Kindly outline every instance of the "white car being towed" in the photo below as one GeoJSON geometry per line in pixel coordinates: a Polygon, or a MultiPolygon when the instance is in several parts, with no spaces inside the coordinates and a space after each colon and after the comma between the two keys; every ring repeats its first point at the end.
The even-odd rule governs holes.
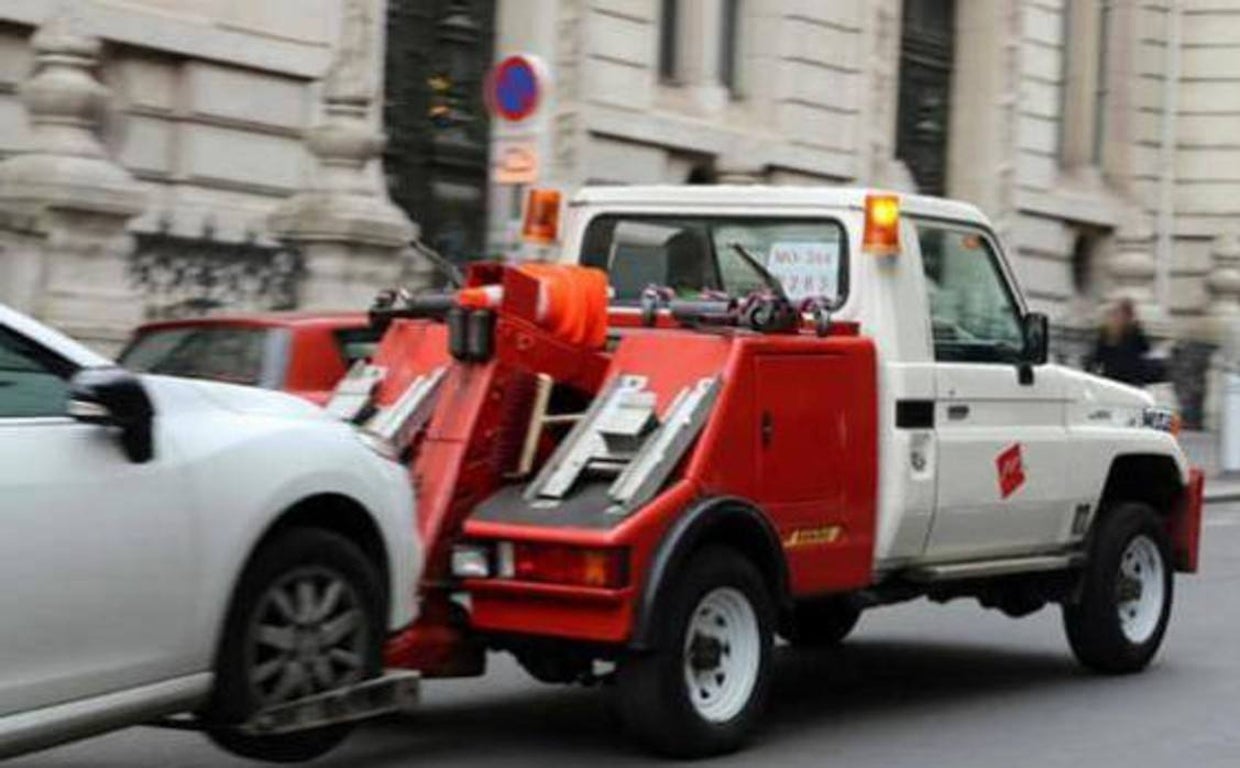
{"type": "Polygon", "coordinates": [[[238,728],[260,711],[330,690],[340,690],[380,674],[383,640],[415,618],[413,588],[421,565],[409,481],[403,467],[381,455],[382,447],[293,396],[229,385],[129,374],[62,335],[0,305],[0,584],[0,758],[178,713],[196,712],[216,742],[242,755],[275,760],[303,760],[330,749],[347,733],[346,725],[272,736],[238,728]]]}

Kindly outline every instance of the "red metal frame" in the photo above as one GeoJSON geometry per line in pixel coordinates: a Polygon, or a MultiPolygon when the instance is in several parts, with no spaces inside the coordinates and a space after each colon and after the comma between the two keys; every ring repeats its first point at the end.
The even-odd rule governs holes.
{"type": "MultiPolygon", "coordinates": [[[[388,664],[420,668],[429,677],[471,667],[452,651],[453,638],[464,639],[443,626],[452,591],[463,590],[470,595],[470,624],[473,630],[615,644],[629,640],[647,568],[668,530],[692,503],[713,496],[742,497],[764,512],[783,541],[793,595],[805,596],[866,587],[871,579],[877,496],[877,407],[876,356],[873,343],[849,324],[823,339],[811,333],[764,335],[728,330],[710,333],[671,328],[635,328],[611,315],[620,336],[609,352],[594,342],[574,344],[545,329],[535,316],[529,281],[512,270],[471,272],[471,285],[503,283],[504,293],[496,328],[496,354],[488,363],[451,363],[412,470],[419,503],[419,530],[427,546],[427,565],[421,588],[424,616],[410,632],[389,646],[388,664]],[[510,457],[504,447],[523,437],[529,415],[525,394],[534,374],[544,374],[590,398],[616,376],[636,373],[645,377],[662,414],[679,391],[705,377],[717,376],[722,386],[707,423],[672,485],[610,530],[538,526],[471,520],[473,509],[503,485],[510,457]],[[627,550],[631,582],[619,590],[575,587],[492,578],[455,582],[450,575],[451,547],[460,541],[530,541],[627,550]],[[806,482],[788,484],[788,477],[811,478],[806,482]]],[[[410,358],[421,360],[400,374],[406,382],[431,363],[423,352],[430,342],[427,330],[413,331],[397,322],[390,334],[404,334],[410,358]]]]}

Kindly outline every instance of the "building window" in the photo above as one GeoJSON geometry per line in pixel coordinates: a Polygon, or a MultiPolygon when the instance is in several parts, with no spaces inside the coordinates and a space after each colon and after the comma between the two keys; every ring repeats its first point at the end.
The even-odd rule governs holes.
{"type": "Polygon", "coordinates": [[[735,95],[740,91],[739,65],[740,47],[740,10],[741,0],[721,0],[720,42],[719,53],[719,78],[722,85],[735,95]]]}
{"type": "Polygon", "coordinates": [[[1077,0],[1065,6],[1063,18],[1064,53],[1062,77],[1063,81],[1060,130],[1060,160],[1065,167],[1101,166],[1106,143],[1106,114],[1108,103],[1108,64],[1114,0],[1077,0]]]}
{"type": "Polygon", "coordinates": [[[1108,66],[1109,38],[1114,0],[1102,0],[1098,27],[1097,50],[1097,80],[1094,90],[1094,102],[1093,106],[1095,118],[1094,134],[1091,155],[1093,164],[1101,166],[1105,139],[1106,111],[1108,96],[1108,66]]]}
{"type": "Polygon", "coordinates": [[[954,0],[905,0],[902,19],[896,155],[906,164],[920,192],[933,195],[945,194],[954,45],[954,0]]]}
{"type": "Polygon", "coordinates": [[[1077,297],[1092,299],[1096,298],[1099,266],[1099,253],[1106,236],[1105,230],[1082,226],[1076,229],[1071,258],[1073,289],[1077,297]]]}
{"type": "Polygon", "coordinates": [[[680,20],[680,5],[679,0],[662,0],[661,5],[659,34],[658,68],[660,80],[669,83],[675,82],[679,75],[679,51],[678,40],[680,20]]]}

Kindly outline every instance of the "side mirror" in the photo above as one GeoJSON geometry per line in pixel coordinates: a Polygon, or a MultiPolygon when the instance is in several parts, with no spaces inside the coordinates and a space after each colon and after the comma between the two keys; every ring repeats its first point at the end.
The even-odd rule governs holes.
{"type": "Polygon", "coordinates": [[[118,429],[121,445],[128,459],[135,463],[145,463],[154,457],[153,434],[154,407],[139,378],[121,368],[87,368],[78,372],[70,381],[68,415],[79,422],[109,427],[118,429]]]}
{"type": "Polygon", "coordinates": [[[1049,334],[1049,319],[1044,313],[1030,312],[1024,316],[1022,323],[1023,337],[1024,341],[1023,362],[1035,366],[1044,365],[1048,360],[1049,334]]]}

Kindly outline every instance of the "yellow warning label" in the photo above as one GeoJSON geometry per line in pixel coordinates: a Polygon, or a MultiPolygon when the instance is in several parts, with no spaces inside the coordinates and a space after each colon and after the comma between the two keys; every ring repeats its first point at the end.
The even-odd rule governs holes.
{"type": "Polygon", "coordinates": [[[795,529],[783,541],[784,548],[793,548],[828,544],[836,542],[842,533],[842,526],[835,525],[816,528],[795,529]]]}

